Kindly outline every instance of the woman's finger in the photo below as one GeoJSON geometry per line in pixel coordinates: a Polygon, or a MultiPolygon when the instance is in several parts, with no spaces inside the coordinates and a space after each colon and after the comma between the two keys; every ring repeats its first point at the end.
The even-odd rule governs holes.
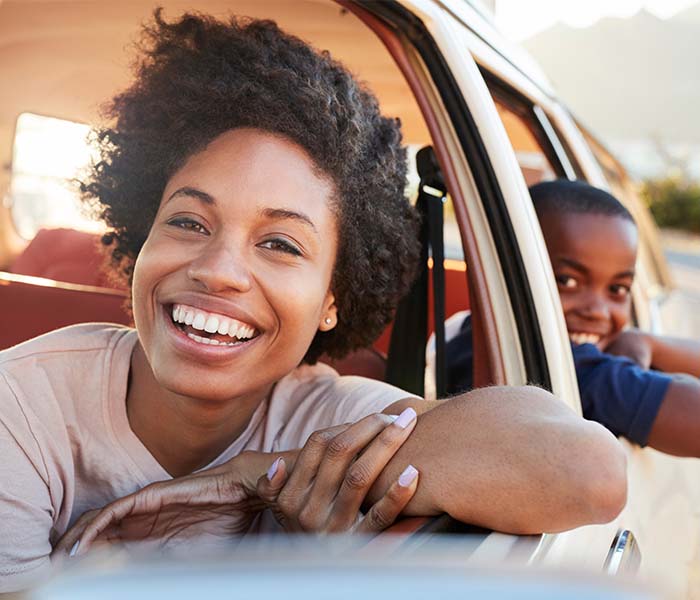
{"type": "Polygon", "coordinates": [[[308,491],[317,474],[319,465],[324,458],[327,445],[340,433],[349,428],[352,424],[344,424],[313,432],[297,457],[293,471],[289,475],[288,480],[279,496],[279,500],[282,504],[281,509],[289,516],[305,504],[308,491]]]}
{"type": "Polygon", "coordinates": [[[79,540],[79,545],[75,550],[74,554],[79,555],[85,553],[90,547],[94,540],[98,538],[107,528],[119,522],[128,515],[133,513],[137,502],[136,499],[138,492],[136,492],[111,503],[98,512],[91,521],[85,528],[79,540]]]}
{"type": "Polygon", "coordinates": [[[82,514],[69,530],[65,532],[53,550],[52,554],[59,555],[64,554],[68,555],[75,546],[87,526],[95,517],[99,513],[99,509],[93,509],[82,514]]]}
{"type": "Polygon", "coordinates": [[[165,507],[177,504],[189,506],[198,506],[212,504],[231,503],[245,499],[246,494],[244,490],[234,486],[222,486],[226,473],[218,468],[206,476],[202,474],[151,484],[140,490],[115,501],[104,507],[86,527],[80,540],[79,555],[87,550],[92,542],[109,526],[118,523],[127,517],[139,515],[152,515],[156,517],[165,507]]]}
{"type": "Polygon", "coordinates": [[[370,535],[374,535],[384,530],[394,523],[416,492],[418,483],[419,472],[410,464],[389,488],[383,497],[374,504],[356,527],[353,532],[370,535]]]}
{"type": "MultiPolygon", "coordinates": [[[[300,516],[301,526],[306,529],[315,529],[322,520],[324,524],[333,508],[333,503],[344,480],[352,470],[360,485],[360,479],[364,479],[369,473],[354,470],[352,465],[357,456],[376,438],[394,422],[394,418],[388,415],[380,414],[373,414],[365,417],[333,438],[327,445],[324,457],[319,465],[317,474],[313,482],[311,492],[300,516]]],[[[355,515],[348,515],[348,528],[352,523],[355,515]]]]}
{"type": "Polygon", "coordinates": [[[259,478],[256,488],[257,494],[259,498],[269,505],[276,503],[278,495],[283,488],[288,476],[286,467],[286,463],[282,457],[278,457],[271,465],[265,474],[259,478]]]}
{"type": "Polygon", "coordinates": [[[335,529],[349,526],[360,509],[371,487],[389,462],[409,436],[415,427],[417,421],[415,409],[409,407],[403,411],[399,417],[376,436],[352,465],[348,468],[333,504],[331,520],[335,529]]]}

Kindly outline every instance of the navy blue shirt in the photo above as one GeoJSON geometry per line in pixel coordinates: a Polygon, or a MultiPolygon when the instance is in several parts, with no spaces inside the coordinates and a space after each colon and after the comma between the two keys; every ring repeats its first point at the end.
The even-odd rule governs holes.
{"type": "MultiPolygon", "coordinates": [[[[651,429],[672,377],[659,371],[643,369],[629,358],[607,354],[591,344],[572,345],[572,350],[581,399],[583,416],[587,419],[599,422],[616,435],[625,437],[641,446],[645,446],[651,429]]],[[[450,394],[459,393],[473,388],[472,372],[473,356],[471,318],[467,316],[458,334],[447,342],[447,389],[450,394]]]]}

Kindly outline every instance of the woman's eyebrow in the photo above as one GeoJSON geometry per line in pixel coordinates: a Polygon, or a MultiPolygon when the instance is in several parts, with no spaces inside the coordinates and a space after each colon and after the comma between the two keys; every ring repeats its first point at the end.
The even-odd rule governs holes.
{"type": "Polygon", "coordinates": [[[279,209],[268,208],[260,212],[264,217],[277,220],[286,219],[297,221],[311,228],[314,232],[318,234],[317,230],[311,219],[303,213],[288,209],[279,209]]]}
{"type": "Polygon", "coordinates": [[[178,189],[170,195],[166,201],[167,202],[175,197],[180,196],[189,196],[197,199],[205,203],[205,204],[212,205],[216,204],[215,198],[205,192],[188,186],[185,186],[178,189]]]}

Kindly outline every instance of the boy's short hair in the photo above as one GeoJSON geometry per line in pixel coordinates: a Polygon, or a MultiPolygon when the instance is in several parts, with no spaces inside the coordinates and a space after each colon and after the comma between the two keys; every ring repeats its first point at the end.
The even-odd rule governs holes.
{"type": "Polygon", "coordinates": [[[538,183],[529,188],[534,207],[539,217],[548,212],[588,214],[620,217],[635,224],[634,218],[624,205],[608,192],[592,186],[584,181],[574,181],[563,179],[538,183]]]}

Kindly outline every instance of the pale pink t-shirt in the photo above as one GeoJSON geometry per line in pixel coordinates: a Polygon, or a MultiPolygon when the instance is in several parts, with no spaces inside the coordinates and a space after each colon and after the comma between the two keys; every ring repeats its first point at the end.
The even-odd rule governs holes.
{"type": "MultiPolygon", "coordinates": [[[[131,430],[127,418],[125,398],[131,354],[138,337],[134,329],[102,324],[82,324],[61,329],[0,352],[0,592],[16,589],[44,574],[49,568],[52,546],[84,511],[96,508],[157,481],[171,478],[131,430]]],[[[345,422],[353,422],[410,395],[382,382],[358,377],[340,376],[330,367],[320,364],[300,367],[279,381],[268,401],[258,407],[244,433],[207,467],[218,465],[245,450],[272,452],[301,447],[313,431],[345,422]]]]}

